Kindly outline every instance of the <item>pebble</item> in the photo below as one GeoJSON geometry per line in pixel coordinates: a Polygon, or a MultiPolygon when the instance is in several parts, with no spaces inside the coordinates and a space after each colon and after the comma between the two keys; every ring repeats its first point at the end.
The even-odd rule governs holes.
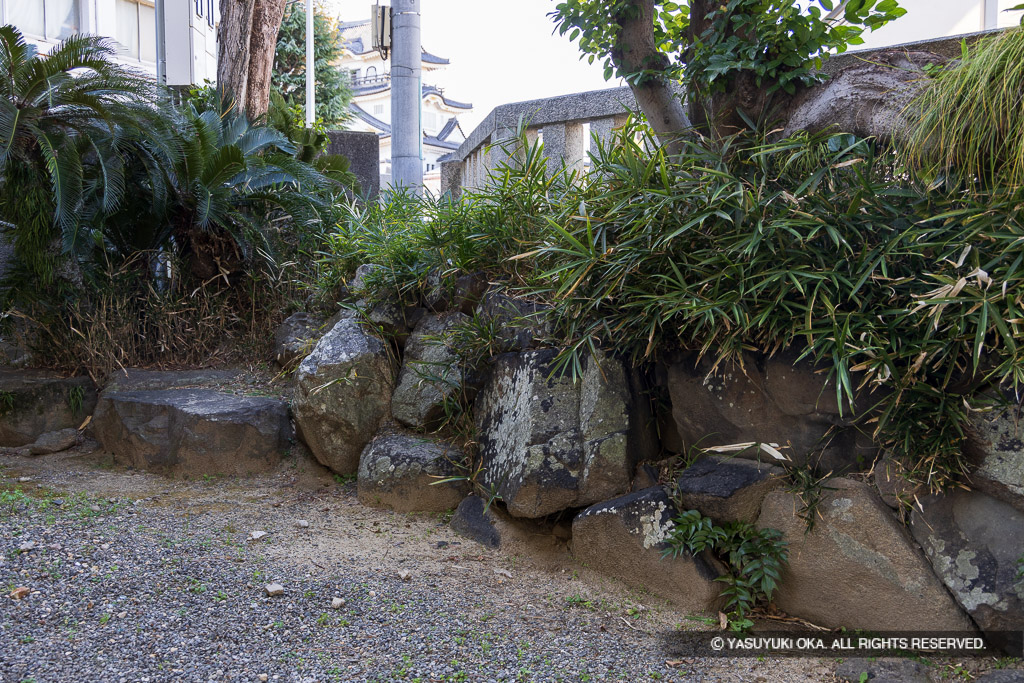
{"type": "Polygon", "coordinates": [[[19,547],[20,552],[28,552],[34,550],[36,547],[36,543],[30,540],[22,543],[19,547]]]}
{"type": "Polygon", "coordinates": [[[300,528],[308,528],[310,523],[306,520],[298,520],[297,525],[300,528]]]}
{"type": "Polygon", "coordinates": [[[347,603],[343,598],[338,597],[334,597],[331,604],[332,608],[336,610],[339,609],[347,603]]]}
{"type": "Polygon", "coordinates": [[[398,570],[398,576],[402,582],[408,582],[412,579],[412,574],[407,570],[398,570]]]}
{"type": "Polygon", "coordinates": [[[269,596],[276,596],[284,594],[284,587],[280,584],[276,583],[272,583],[265,586],[265,590],[269,596]]]}
{"type": "Polygon", "coordinates": [[[249,539],[253,541],[257,541],[268,535],[263,531],[252,531],[250,534],[249,539]]]}
{"type": "Polygon", "coordinates": [[[268,675],[266,674],[260,674],[258,677],[259,681],[263,682],[268,681],[268,675]]]}

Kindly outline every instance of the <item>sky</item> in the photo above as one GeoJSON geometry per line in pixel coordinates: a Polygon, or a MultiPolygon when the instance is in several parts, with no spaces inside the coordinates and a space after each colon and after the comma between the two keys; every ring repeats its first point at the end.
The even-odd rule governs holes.
{"type": "MultiPolygon", "coordinates": [[[[495,106],[507,103],[620,86],[620,81],[605,82],[601,64],[597,61],[592,65],[580,60],[579,48],[566,37],[551,34],[556,25],[545,15],[554,9],[556,0],[422,0],[420,13],[423,48],[452,62],[444,71],[425,74],[425,82],[444,88],[447,97],[475,105],[472,114],[458,116],[467,135],[495,106]]],[[[325,0],[323,4],[345,21],[368,18],[371,0],[325,0]]]]}

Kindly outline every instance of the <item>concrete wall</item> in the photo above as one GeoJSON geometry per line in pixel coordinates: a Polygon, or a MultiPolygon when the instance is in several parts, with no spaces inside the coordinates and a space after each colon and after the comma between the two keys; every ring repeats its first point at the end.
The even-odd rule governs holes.
{"type": "Polygon", "coordinates": [[[374,198],[379,194],[380,186],[379,152],[379,141],[376,133],[368,132],[340,131],[330,131],[329,136],[331,141],[324,152],[331,154],[342,154],[350,160],[350,169],[356,176],[360,185],[361,197],[374,198]]]}

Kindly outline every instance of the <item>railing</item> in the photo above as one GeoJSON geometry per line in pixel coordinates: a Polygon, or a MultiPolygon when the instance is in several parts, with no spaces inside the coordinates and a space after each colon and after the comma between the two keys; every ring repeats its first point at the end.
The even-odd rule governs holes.
{"type": "MultiPolygon", "coordinates": [[[[481,188],[487,181],[489,173],[510,158],[500,142],[513,138],[520,120],[527,124],[527,139],[531,142],[542,136],[549,172],[557,172],[564,164],[571,169],[582,169],[586,158],[586,142],[583,125],[589,123],[591,136],[607,139],[615,127],[622,125],[628,112],[637,109],[635,99],[628,86],[504,105],[495,108],[441,167],[441,192],[450,191],[456,198],[463,188],[481,188]]],[[[961,41],[973,42],[992,32],[979,32],[869,50],[850,52],[830,58],[824,64],[822,71],[831,76],[874,53],[890,50],[928,51],[953,60],[961,54],[961,41]]]]}
{"type": "Polygon", "coordinates": [[[390,73],[370,76],[364,76],[352,79],[352,87],[363,87],[371,85],[385,84],[389,84],[391,80],[390,73]]]}
{"type": "Polygon", "coordinates": [[[614,128],[622,125],[630,111],[636,108],[635,100],[629,87],[622,87],[504,105],[495,108],[441,167],[441,191],[458,196],[463,188],[480,188],[485,184],[490,172],[509,159],[509,145],[502,145],[503,141],[511,141],[521,121],[525,122],[527,139],[531,143],[541,136],[550,172],[557,172],[564,164],[571,169],[582,169],[587,157],[587,140],[585,134],[585,124],[589,124],[590,135],[602,140],[609,139],[614,128]]]}

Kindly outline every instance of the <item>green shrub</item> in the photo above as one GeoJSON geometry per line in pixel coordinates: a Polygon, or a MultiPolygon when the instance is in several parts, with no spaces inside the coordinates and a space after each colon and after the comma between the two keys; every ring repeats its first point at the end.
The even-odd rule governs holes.
{"type": "Polygon", "coordinates": [[[969,409],[983,405],[994,388],[1018,389],[1024,381],[1024,363],[1017,342],[1024,324],[1024,197],[979,192],[948,194],[912,183],[894,157],[850,136],[826,135],[768,143],[754,138],[690,139],[681,155],[670,157],[634,122],[592,152],[593,171],[574,182],[571,173],[546,175],[539,146],[523,147],[485,190],[469,192],[459,201],[402,198],[352,214],[331,237],[319,265],[338,282],[360,262],[380,263],[381,286],[415,304],[431,271],[451,280],[461,273],[481,270],[519,294],[546,302],[563,348],[560,371],[579,372],[582,356],[602,346],[644,364],[684,349],[705,354],[719,365],[742,361],[743,353],[795,349],[831,377],[847,417],[857,404],[861,420],[912,475],[936,489],[950,485],[967,467],[963,454],[969,409]]]}
{"type": "Polygon", "coordinates": [[[744,631],[753,625],[748,617],[752,609],[760,604],[770,602],[788,558],[787,544],[778,530],[768,528],[759,530],[747,522],[734,522],[719,526],[696,510],[689,510],[675,517],[661,556],[675,558],[684,553],[696,555],[706,550],[711,552],[727,567],[727,573],[715,579],[726,585],[721,594],[725,601],[723,611],[728,617],[732,630],[744,631]]]}

